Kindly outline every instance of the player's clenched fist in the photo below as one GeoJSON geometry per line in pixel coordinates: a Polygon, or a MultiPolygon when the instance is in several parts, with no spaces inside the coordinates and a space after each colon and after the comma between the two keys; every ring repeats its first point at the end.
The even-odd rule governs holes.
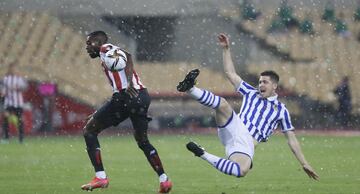
{"type": "Polygon", "coordinates": [[[221,33],[218,35],[218,38],[219,42],[222,47],[227,48],[229,47],[229,39],[225,34],[221,33]]]}

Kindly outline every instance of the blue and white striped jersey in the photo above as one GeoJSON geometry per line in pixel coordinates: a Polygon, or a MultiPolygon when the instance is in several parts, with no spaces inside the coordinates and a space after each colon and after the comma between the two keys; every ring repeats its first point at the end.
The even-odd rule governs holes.
{"type": "Polygon", "coordinates": [[[267,141],[269,137],[273,134],[274,131],[279,125],[283,133],[284,132],[295,129],[292,124],[290,116],[288,111],[284,104],[278,101],[277,96],[278,95],[267,98],[262,98],[258,90],[244,81],[242,81],[236,91],[243,95],[243,102],[240,111],[238,115],[249,131],[252,136],[259,142],[267,141]]]}

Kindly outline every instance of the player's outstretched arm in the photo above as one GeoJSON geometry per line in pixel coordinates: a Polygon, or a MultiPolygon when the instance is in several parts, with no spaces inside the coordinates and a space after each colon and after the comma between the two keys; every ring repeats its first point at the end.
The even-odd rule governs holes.
{"type": "Polygon", "coordinates": [[[238,87],[240,83],[242,80],[240,76],[236,73],[232,59],[229,44],[229,38],[224,34],[222,33],[218,35],[218,38],[219,42],[223,49],[223,63],[224,71],[227,77],[234,87],[238,87]]]}
{"type": "Polygon", "coordinates": [[[294,131],[288,131],[284,133],[288,141],[288,144],[295,156],[302,166],[306,174],[311,178],[317,180],[320,178],[310,165],[305,158],[305,157],[302,152],[300,145],[297,139],[294,131]]]}

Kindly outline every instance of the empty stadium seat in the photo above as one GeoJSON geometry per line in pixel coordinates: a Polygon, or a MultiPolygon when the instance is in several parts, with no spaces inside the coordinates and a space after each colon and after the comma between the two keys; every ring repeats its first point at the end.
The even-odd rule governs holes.
{"type": "MultiPolygon", "coordinates": [[[[59,83],[59,89],[71,96],[77,97],[93,105],[99,104],[112,93],[104,76],[98,60],[90,60],[84,48],[85,37],[64,24],[56,17],[46,12],[12,12],[10,13],[0,13],[0,31],[2,35],[0,39],[0,63],[5,64],[16,60],[24,69],[24,73],[30,78],[46,81],[55,80],[59,83]]],[[[294,59],[314,59],[308,63],[285,63],[281,61],[264,64],[256,64],[250,60],[247,71],[257,74],[266,69],[273,69],[281,75],[281,83],[286,87],[299,93],[308,95],[315,99],[327,102],[334,102],[335,98],[332,94],[332,90],[343,76],[350,76],[351,81],[358,81],[360,69],[358,64],[360,59],[359,51],[360,45],[355,36],[360,30],[360,25],[349,18],[349,14],[345,12],[345,17],[353,35],[347,38],[338,37],[334,32],[333,24],[321,21],[319,11],[312,12],[314,24],[316,31],[315,36],[302,35],[297,30],[289,31],[285,34],[269,35],[266,31],[274,15],[274,10],[262,10],[262,16],[255,21],[242,21],[245,28],[257,36],[265,39],[271,44],[277,47],[280,51],[289,52],[294,59]]],[[[159,93],[176,93],[176,85],[191,68],[199,68],[199,65],[182,63],[167,64],[155,63],[139,64],[135,63],[135,68],[141,76],[145,85],[149,87],[150,92],[159,93]]],[[[233,86],[224,77],[223,72],[200,67],[199,86],[216,92],[234,92],[233,86]]],[[[352,84],[353,103],[360,106],[360,93],[357,84],[352,84]]],[[[305,17],[307,10],[296,10],[296,16],[301,19],[305,17]]]]}

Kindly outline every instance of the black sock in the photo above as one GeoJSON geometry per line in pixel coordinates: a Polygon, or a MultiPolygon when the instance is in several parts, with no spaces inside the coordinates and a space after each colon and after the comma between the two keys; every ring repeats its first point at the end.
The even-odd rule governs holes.
{"type": "Polygon", "coordinates": [[[22,143],[24,138],[24,132],[23,121],[21,120],[19,120],[19,128],[18,126],[19,134],[19,142],[22,143]]]}
{"type": "Polygon", "coordinates": [[[4,117],[3,120],[3,125],[2,128],[3,126],[4,139],[9,139],[9,128],[8,117],[4,117]]]}
{"type": "Polygon", "coordinates": [[[90,159],[93,166],[94,166],[95,172],[101,171],[105,171],[104,170],[101,157],[100,145],[97,136],[97,134],[88,132],[90,133],[84,133],[85,143],[86,141],[88,155],[90,159]]]}
{"type": "Polygon", "coordinates": [[[146,141],[138,144],[139,148],[143,150],[144,153],[147,158],[148,161],[154,170],[158,175],[159,176],[163,174],[164,173],[164,169],[163,168],[162,163],[158,154],[155,148],[147,141],[146,141]]]}

